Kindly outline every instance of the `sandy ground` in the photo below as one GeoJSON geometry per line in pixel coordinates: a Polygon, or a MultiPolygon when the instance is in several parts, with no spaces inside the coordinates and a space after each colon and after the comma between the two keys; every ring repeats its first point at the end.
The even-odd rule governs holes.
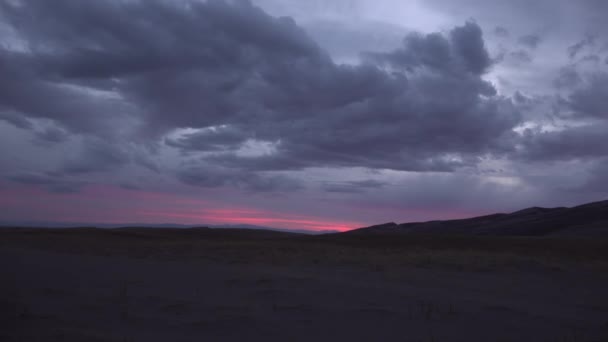
{"type": "Polygon", "coordinates": [[[590,267],[591,261],[586,259],[560,267],[532,258],[514,260],[489,254],[428,251],[426,256],[419,251],[401,258],[398,247],[373,249],[310,241],[293,243],[284,239],[197,239],[185,238],[176,240],[97,236],[72,238],[9,234],[0,234],[0,341],[421,341],[544,341],[565,342],[608,341],[608,274],[601,264],[590,267]]]}

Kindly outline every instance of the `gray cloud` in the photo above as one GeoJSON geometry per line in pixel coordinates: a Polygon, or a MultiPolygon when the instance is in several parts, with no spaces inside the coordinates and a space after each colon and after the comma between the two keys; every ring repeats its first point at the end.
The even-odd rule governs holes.
{"type": "MultiPolygon", "coordinates": [[[[508,100],[496,97],[493,86],[480,78],[491,65],[479,26],[470,22],[445,34],[409,35],[402,49],[376,56],[404,68],[396,73],[371,64],[356,66],[337,65],[290,19],[271,17],[247,2],[189,2],[179,5],[162,1],[103,2],[85,6],[74,0],[63,0],[52,5],[41,2],[25,2],[18,7],[3,4],[8,21],[25,28],[20,37],[33,47],[31,55],[8,62],[26,61],[47,66],[22,85],[24,89],[42,87],[38,96],[53,102],[44,108],[61,108],[44,114],[70,127],[80,127],[80,120],[97,127],[95,120],[82,115],[92,104],[83,107],[65,99],[59,84],[73,84],[95,87],[101,79],[113,84],[117,99],[128,102],[125,106],[134,108],[149,131],[186,127],[201,128],[222,126],[232,133],[202,133],[167,141],[168,145],[184,150],[234,150],[246,137],[277,144],[277,155],[254,159],[227,155],[214,157],[213,162],[230,161],[232,167],[259,163],[261,168],[285,169],[318,166],[357,166],[417,170],[448,170],[477,154],[503,150],[507,146],[501,140],[519,120],[508,100]],[[41,22],[29,22],[25,12],[45,14],[48,19],[41,22]],[[35,77],[56,80],[57,85],[41,86],[35,77]],[[137,12],[137,23],[127,17],[137,12]]],[[[106,118],[107,106],[93,110],[94,118],[106,118]]],[[[68,171],[92,171],[93,167],[70,165],[68,171]]],[[[38,109],[12,103],[26,113],[41,113],[38,109]]]]}
{"type": "Polygon", "coordinates": [[[580,59],[579,63],[586,63],[599,64],[601,60],[600,56],[593,54],[588,54],[590,55],[586,55],[580,59]]]}
{"type": "Polygon", "coordinates": [[[134,184],[128,183],[120,183],[119,186],[121,188],[127,190],[138,191],[143,189],[139,186],[134,184]]]}
{"type": "Polygon", "coordinates": [[[557,76],[553,82],[553,85],[558,88],[572,88],[578,86],[582,82],[582,78],[577,69],[575,65],[570,65],[560,68],[557,76]]]}
{"type": "Polygon", "coordinates": [[[516,64],[521,64],[530,63],[534,60],[533,59],[532,55],[528,52],[524,50],[519,50],[508,53],[508,57],[509,59],[516,64]]]}
{"type": "MultiPolygon", "coordinates": [[[[28,118],[42,118],[54,120],[74,131],[92,133],[113,132],[112,120],[117,121],[127,110],[126,106],[116,99],[97,95],[91,90],[65,80],[50,78],[44,65],[47,58],[41,55],[10,51],[0,47],[0,72],[3,76],[0,80],[0,106],[13,113],[11,122],[23,128],[29,128],[24,122],[28,118]],[[22,116],[21,124],[17,123],[14,118],[15,113],[22,116]]],[[[2,3],[0,6],[5,7],[7,3],[2,3]]]]}
{"type": "Polygon", "coordinates": [[[79,193],[83,187],[87,185],[87,182],[68,180],[64,179],[59,176],[55,175],[32,173],[22,173],[18,174],[14,174],[7,177],[8,180],[21,184],[45,186],[50,192],[59,193],[79,193]]]}
{"type": "Polygon", "coordinates": [[[585,49],[591,47],[595,46],[597,38],[596,36],[591,34],[587,34],[584,39],[583,39],[575,44],[568,47],[568,54],[571,59],[572,59],[576,58],[579,53],[585,49]]]}
{"type": "MultiPolygon", "coordinates": [[[[77,0],[52,1],[16,1],[0,3],[0,19],[15,30],[13,39],[28,48],[0,47],[0,119],[20,128],[32,130],[39,140],[60,143],[70,141],[69,134],[79,135],[85,141],[77,154],[68,157],[60,170],[65,177],[117,170],[133,163],[160,172],[153,153],[166,149],[182,158],[198,152],[195,166],[177,163],[172,175],[185,184],[206,188],[232,187],[249,191],[290,191],[303,187],[298,181],[276,172],[320,167],[382,169],[423,172],[435,171],[448,172],[478,165],[483,158],[512,158],[518,161],[548,161],[604,157],[601,126],[584,126],[546,134],[532,131],[521,137],[512,130],[528,120],[536,120],[541,114],[521,115],[534,106],[521,94],[513,99],[500,95],[490,81],[495,64],[487,48],[482,27],[473,20],[440,33],[410,33],[394,48],[381,52],[377,46],[362,46],[362,63],[351,65],[340,64],[292,19],[272,17],[248,1],[106,1],[83,4],[77,0]],[[40,119],[53,121],[50,128],[36,130],[33,123],[40,119]],[[246,144],[269,146],[265,151],[242,151],[246,144]]],[[[556,82],[564,94],[561,110],[574,112],[578,118],[604,120],[608,83],[601,72],[590,79],[580,73],[572,60],[573,68],[565,67],[556,82]]],[[[544,34],[520,36],[518,48],[504,57],[524,65],[548,44],[544,34]]],[[[328,192],[357,193],[382,188],[383,182],[329,182],[321,187],[328,192]]],[[[503,39],[541,30],[519,27],[514,20],[511,26],[497,27],[493,34],[503,39]]],[[[584,51],[590,42],[570,48],[571,57],[592,56],[584,51]]],[[[516,6],[535,12],[544,6],[516,0],[516,6]]],[[[465,1],[465,3],[504,8],[505,4],[465,1]]],[[[351,54],[359,43],[343,47],[351,54]]],[[[386,27],[393,35],[398,29],[386,27]]]]}
{"type": "Polygon", "coordinates": [[[177,174],[179,180],[186,184],[206,188],[218,188],[228,186],[254,192],[278,192],[299,190],[303,188],[302,184],[296,180],[280,175],[266,174],[243,172],[232,169],[221,168],[209,166],[194,166],[192,167],[186,167],[180,170],[177,174]]]}
{"type": "MultiPolygon", "coordinates": [[[[581,71],[573,64],[561,69],[556,84],[559,89],[568,91],[562,96],[555,97],[553,107],[555,112],[551,115],[556,119],[565,121],[552,130],[529,129],[524,132],[517,155],[528,161],[556,161],[589,160],[601,159],[608,156],[608,148],[606,143],[608,128],[608,116],[604,108],[608,108],[608,73],[597,69],[592,72],[581,71]]],[[[518,105],[526,105],[531,99],[524,99],[528,101],[517,101],[518,105]]]]}
{"type": "MultiPolygon", "coordinates": [[[[187,153],[204,151],[200,166],[181,166],[173,173],[182,183],[202,187],[230,187],[259,192],[296,190],[302,187],[298,181],[269,172],[307,169],[312,167],[389,169],[415,171],[451,171],[463,166],[476,164],[483,155],[503,155],[512,149],[513,129],[522,119],[511,100],[498,96],[493,86],[482,78],[492,66],[480,26],[470,21],[445,33],[409,34],[398,49],[368,54],[366,62],[359,65],[339,65],[289,18],[273,18],[246,1],[171,2],[167,1],[96,2],[86,6],[75,0],[53,2],[23,2],[19,7],[3,2],[3,19],[20,29],[17,37],[30,47],[25,51],[2,51],[0,57],[11,77],[0,82],[11,93],[0,102],[26,118],[49,118],[74,133],[103,137],[86,139],[79,154],[69,157],[59,170],[66,175],[85,175],[98,172],[112,172],[134,163],[159,172],[159,166],[132,144],[156,143],[167,133],[184,127],[195,131],[162,140],[165,146],[187,153]],[[237,152],[248,141],[272,146],[270,152],[245,155],[237,152]]],[[[328,186],[324,190],[372,189],[369,183],[328,186]]],[[[68,137],[49,130],[39,133],[41,139],[61,142],[68,137]]]]}
{"type": "Polygon", "coordinates": [[[606,110],[608,107],[608,73],[604,72],[600,72],[588,76],[582,86],[574,90],[569,96],[567,100],[568,106],[578,115],[588,117],[603,119],[608,119],[608,111],[606,110]]]}
{"type": "Polygon", "coordinates": [[[454,28],[447,37],[438,33],[426,35],[415,33],[408,35],[404,41],[404,48],[390,53],[373,53],[369,56],[381,62],[384,61],[394,68],[404,68],[411,72],[416,68],[425,67],[442,72],[457,72],[461,74],[470,73],[476,75],[484,74],[491,65],[491,60],[486,49],[481,28],[473,22],[468,22],[463,26],[454,28]]]}
{"type": "Polygon", "coordinates": [[[596,125],[598,124],[568,128],[562,131],[536,133],[530,132],[525,136],[524,143],[524,148],[522,152],[526,159],[537,161],[545,161],[583,159],[595,158],[608,156],[608,145],[606,143],[608,128],[608,124],[596,125]]]}
{"type": "Polygon", "coordinates": [[[604,196],[608,195],[608,158],[601,159],[591,168],[589,177],[583,186],[583,190],[593,193],[600,194],[604,196]]]}
{"type": "Polygon", "coordinates": [[[541,37],[537,35],[531,34],[530,35],[526,35],[522,36],[518,39],[518,43],[530,49],[536,49],[542,41],[541,37]]]}
{"type": "Polygon", "coordinates": [[[249,138],[248,133],[234,127],[224,126],[205,130],[194,133],[189,133],[174,139],[165,139],[165,143],[169,146],[177,148],[185,152],[192,151],[212,151],[233,150],[239,147],[249,138]]]}
{"type": "Polygon", "coordinates": [[[579,29],[584,32],[606,32],[608,26],[603,15],[608,11],[608,4],[602,0],[580,0],[576,1],[564,0],[538,0],[534,1],[522,0],[512,0],[507,2],[498,0],[428,0],[424,3],[438,11],[460,18],[467,18],[474,17],[489,23],[510,29],[514,27],[523,28],[529,32],[540,28],[558,29],[562,28],[579,29]]]}
{"type": "Polygon", "coordinates": [[[501,38],[506,38],[510,36],[510,32],[506,28],[501,26],[498,26],[494,28],[493,33],[497,36],[501,38]]]}
{"type": "Polygon", "coordinates": [[[325,183],[322,187],[324,191],[332,193],[363,193],[369,191],[369,190],[380,189],[388,185],[384,182],[370,179],[368,180],[353,181],[333,182],[329,182],[325,183]]]}
{"type": "Polygon", "coordinates": [[[18,193],[21,186],[38,186],[53,192],[78,192],[90,184],[92,192],[108,186],[203,200],[210,203],[303,216],[373,221],[445,218],[519,209],[531,205],[569,205],[599,197],[606,181],[606,83],[606,1],[582,0],[495,1],[481,0],[428,0],[416,6],[399,0],[339,1],[256,0],[271,12],[293,15],[295,19],[271,16],[246,0],[124,0],[91,1],[71,0],[39,1],[0,1],[0,147],[0,172],[8,190],[18,193]]]}
{"type": "Polygon", "coordinates": [[[0,119],[9,123],[19,128],[24,129],[30,129],[33,127],[31,122],[27,118],[20,114],[14,111],[10,110],[3,110],[0,106],[0,119]]]}
{"type": "Polygon", "coordinates": [[[67,141],[71,135],[63,129],[56,127],[47,127],[42,130],[35,132],[36,138],[39,142],[43,144],[54,143],[61,143],[67,141]]]}
{"type": "Polygon", "coordinates": [[[82,174],[105,171],[115,171],[119,168],[131,162],[132,159],[129,153],[120,147],[97,139],[85,141],[79,154],[74,157],[69,157],[60,171],[67,174],[82,174]]]}
{"type": "Polygon", "coordinates": [[[322,19],[318,19],[303,23],[306,30],[316,42],[330,53],[332,57],[338,61],[358,62],[362,50],[371,51],[384,51],[392,49],[400,43],[407,32],[404,28],[386,23],[375,21],[365,21],[359,20],[355,21],[322,19]]]}

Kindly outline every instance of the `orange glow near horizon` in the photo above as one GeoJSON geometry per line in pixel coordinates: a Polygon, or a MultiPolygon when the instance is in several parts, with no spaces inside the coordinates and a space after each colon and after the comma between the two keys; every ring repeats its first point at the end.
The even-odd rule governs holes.
{"type": "Polygon", "coordinates": [[[212,210],[201,214],[191,213],[161,212],[141,212],[141,214],[152,217],[159,217],[183,220],[185,219],[190,222],[203,222],[221,225],[221,224],[236,225],[240,224],[249,225],[263,226],[271,228],[292,229],[303,229],[315,231],[333,230],[340,231],[345,231],[360,227],[360,224],[349,222],[339,222],[323,220],[317,220],[313,218],[297,217],[277,217],[271,213],[249,210],[245,211],[237,210],[223,210],[212,210]]]}

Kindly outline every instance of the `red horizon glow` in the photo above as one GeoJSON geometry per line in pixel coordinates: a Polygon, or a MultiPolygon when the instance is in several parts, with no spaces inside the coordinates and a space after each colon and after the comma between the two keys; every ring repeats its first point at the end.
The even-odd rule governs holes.
{"type": "Polygon", "coordinates": [[[5,189],[1,192],[0,201],[6,210],[0,220],[6,221],[39,222],[74,224],[161,224],[198,225],[253,225],[281,229],[301,229],[313,231],[323,231],[328,230],[345,231],[365,226],[365,224],[290,213],[278,213],[246,207],[228,207],[224,204],[179,195],[126,189],[106,186],[90,186],[75,194],[50,193],[36,186],[19,186],[5,189]]]}
{"type": "Polygon", "coordinates": [[[282,212],[197,198],[192,195],[126,189],[114,186],[93,185],[85,187],[79,193],[50,193],[42,186],[7,184],[0,184],[0,223],[16,224],[93,225],[111,224],[116,225],[147,225],[168,224],[193,226],[222,225],[250,225],[289,230],[330,231],[346,231],[376,224],[392,221],[399,223],[447,219],[455,219],[479,216],[488,213],[467,211],[451,208],[435,208],[413,207],[403,208],[398,206],[371,204],[355,206],[352,209],[358,212],[369,212],[371,217],[359,220],[346,221],[339,218],[310,214],[303,214],[289,210],[282,212]],[[405,220],[399,220],[405,216],[410,217],[405,220]]]}

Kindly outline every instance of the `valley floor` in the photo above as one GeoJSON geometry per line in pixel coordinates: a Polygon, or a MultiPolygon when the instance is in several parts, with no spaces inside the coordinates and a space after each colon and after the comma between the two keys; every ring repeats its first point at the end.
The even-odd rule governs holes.
{"type": "MultiPolygon", "coordinates": [[[[496,252],[483,248],[442,248],[420,245],[413,249],[412,244],[341,241],[337,238],[309,237],[275,234],[187,234],[127,232],[77,231],[0,230],[0,341],[374,341],[531,341],[564,342],[608,341],[608,260],[602,253],[557,255],[521,252],[509,253],[506,247],[496,252]]],[[[581,249],[601,248],[598,242],[572,242],[582,244],[581,249]]],[[[547,242],[531,243],[537,248],[547,242]]]]}

